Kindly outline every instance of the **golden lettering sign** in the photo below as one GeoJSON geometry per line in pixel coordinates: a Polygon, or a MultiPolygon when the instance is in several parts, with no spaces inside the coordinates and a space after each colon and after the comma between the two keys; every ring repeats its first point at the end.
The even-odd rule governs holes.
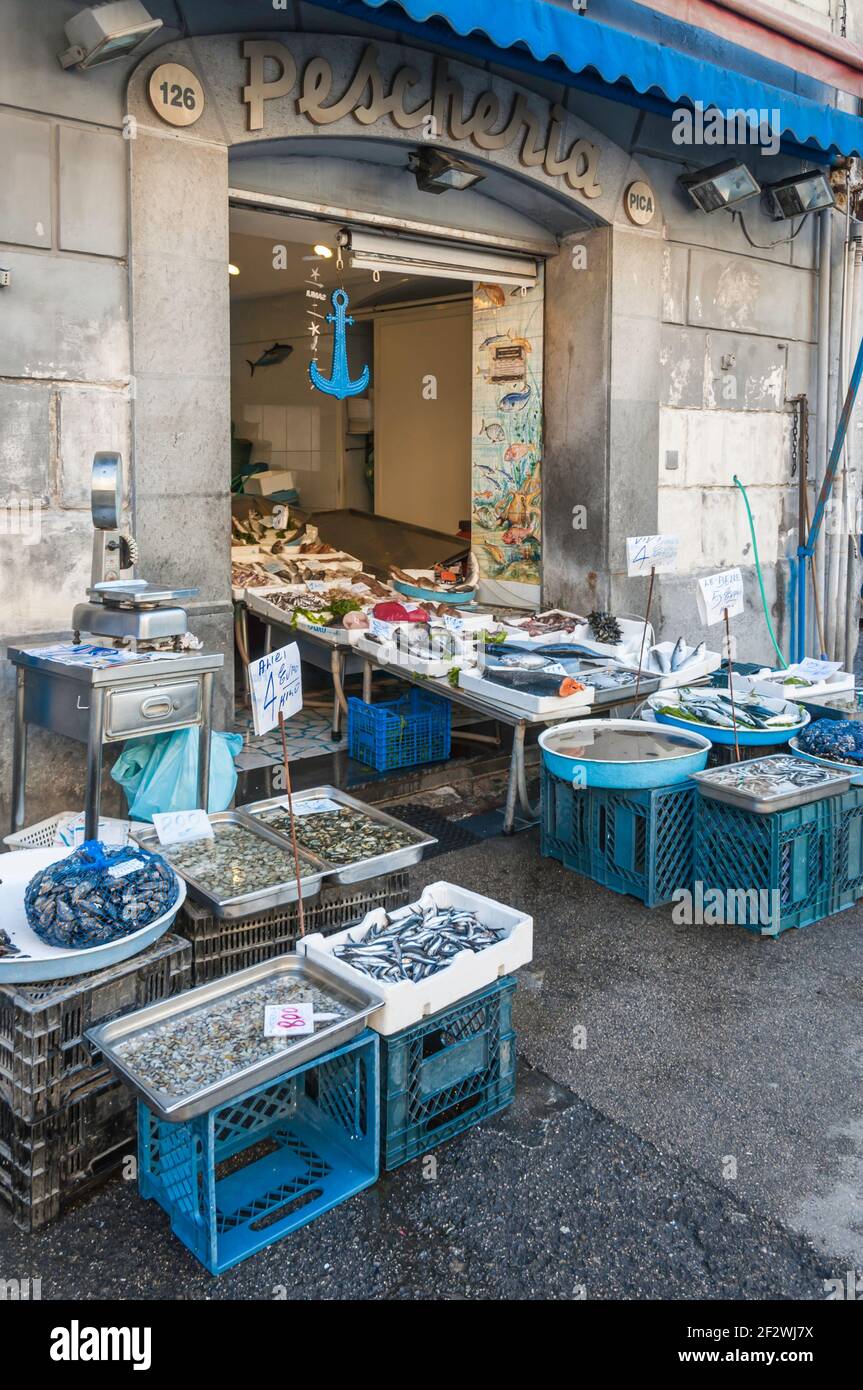
{"type": "MultiPolygon", "coordinates": [[[[602,188],[596,179],[599,149],[585,139],[576,139],[567,149],[563,142],[568,112],[558,103],[551,105],[550,118],[543,121],[525,93],[516,92],[505,114],[501,97],[493,90],[482,91],[466,112],[464,85],[450,73],[446,59],[435,59],[431,96],[412,105],[410,91],[423,83],[422,74],[409,64],[397,69],[389,85],[381,71],[377,47],[370,45],[364,51],[355,72],[340,95],[333,92],[333,69],[324,57],[310,57],[302,73],[295,109],[317,126],[328,126],[351,114],[357,122],[367,127],[388,116],[401,131],[419,129],[426,140],[449,138],[457,142],[469,140],[483,151],[502,150],[517,143],[519,163],[528,168],[542,168],[549,177],[563,176],[570,187],[590,199],[601,195],[602,188]]],[[[248,83],[243,89],[250,131],[264,129],[264,102],[289,95],[297,84],[297,64],[285,45],[275,40],[248,40],[243,42],[243,54],[248,60],[248,83]],[[267,59],[276,64],[278,75],[266,80],[267,59]]]]}

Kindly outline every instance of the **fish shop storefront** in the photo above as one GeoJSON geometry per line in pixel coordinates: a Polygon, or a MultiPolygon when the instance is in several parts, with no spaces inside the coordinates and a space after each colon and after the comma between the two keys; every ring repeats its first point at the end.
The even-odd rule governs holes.
{"type": "MultiPolygon", "coordinates": [[[[468,534],[486,603],[643,614],[646,584],[627,576],[626,537],[671,532],[681,538],[676,573],[657,576],[651,613],[657,633],[699,640],[695,577],[740,564],[747,598],[734,630],[740,658],[768,656],[748,514],[734,475],[748,488],[769,617],[787,653],[801,447],[789,399],[808,397],[811,477],[823,425],[835,419],[850,337],[842,304],[845,217],[838,208],[793,223],[773,221],[753,198],[742,219],[698,210],[679,175],[728,155],[741,158],[763,186],[839,157],[858,122],[838,109],[826,131],[805,125],[810,104],[786,90],[789,130],[733,147],[678,143],[669,101],[658,98],[657,45],[611,29],[634,76],[613,86],[576,61],[531,60],[511,25],[508,48],[409,20],[405,7],[299,5],[294,29],[281,14],[242,33],[207,34],[219,7],[188,6],[194,37],[177,37],[168,14],[144,59],[64,72],[58,63],[66,5],[3,6],[4,250],[2,397],[4,640],[66,634],[91,573],[90,467],[97,449],[119,450],[127,473],[121,526],[137,538],[140,574],[199,593],[188,604],[190,630],[228,660],[216,682],[215,727],[230,727],[234,638],[230,562],[232,456],[268,465],[246,495],[299,492],[300,507],[342,518],[336,547],[356,552],[362,512],[457,541],[468,534]],[[368,364],[370,386],[341,402],[309,388],[309,357],[329,376],[331,294],[343,283],[349,296],[348,371],[354,383],[368,364]],[[826,246],[833,266],[831,314],[818,318],[826,246]],[[430,150],[456,159],[436,185],[430,150]]],[[[30,739],[28,815],[79,803],[80,750],[36,732],[30,739]]],[[[570,51],[602,69],[602,24],[559,14],[570,51]]],[[[773,110],[777,88],[740,78],[747,105],[773,110]]],[[[2,721],[0,798],[9,797],[12,718],[2,721]]],[[[848,494],[856,476],[857,430],[849,431],[848,494]]],[[[4,663],[4,700],[11,714],[15,674],[4,663]]],[[[717,101],[719,89],[691,91],[692,101],[717,101]]],[[[746,52],[726,43],[728,72],[746,52]]]]}
{"type": "Polygon", "coordinates": [[[215,1276],[511,1103],[515,1090],[514,973],[533,959],[532,911],[443,880],[412,890],[409,872],[466,830],[404,799],[428,781],[480,780],[457,740],[509,768],[504,807],[467,817],[512,832],[517,808],[541,828],[536,852],[662,912],[698,887],[697,918],[774,937],[852,906],[863,896],[863,790],[851,780],[863,746],[844,723],[795,748],[839,689],[856,719],[857,545],[848,546],[859,463],[855,427],[848,431],[841,485],[846,505],[808,566],[820,601],[798,622],[798,508],[813,510],[859,338],[858,66],[805,73],[745,49],[692,28],[625,4],[626,31],[541,0],[500,8],[417,0],[250,6],[242,33],[229,3],[171,5],[151,3],[139,53],[88,69],[88,35],[141,5],[108,5],[77,25],[69,3],[7,0],[0,9],[0,232],[3,700],[0,791],[12,829],[0,882],[0,996],[13,1033],[1,1032],[0,1198],[26,1231],[49,1223],[137,1144],[138,1193],[163,1207],[172,1233],[215,1276]],[[708,125],[705,110],[731,90],[748,114],[708,125]],[[836,660],[784,671],[785,657],[824,652],[836,660]],[[720,664],[732,622],[739,682],[720,664]],[[541,809],[534,810],[527,780],[541,772],[541,809]],[[45,1021],[62,994],[62,1030],[45,1021]]]}

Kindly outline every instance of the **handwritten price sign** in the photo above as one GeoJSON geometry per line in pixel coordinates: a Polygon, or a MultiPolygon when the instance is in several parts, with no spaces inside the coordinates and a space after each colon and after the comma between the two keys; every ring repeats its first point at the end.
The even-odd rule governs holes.
{"type": "Polygon", "coordinates": [[[303,1001],[284,1005],[265,1005],[265,1036],[271,1037],[282,1036],[300,1036],[314,1033],[314,1003],[303,1001]]]}
{"type": "Polygon", "coordinates": [[[257,735],[265,734],[277,726],[280,713],[287,719],[302,708],[302,685],[299,649],[296,643],[291,643],[251,663],[248,668],[250,683],[254,729],[257,735]]]}
{"type": "Polygon", "coordinates": [[[702,622],[709,626],[724,620],[726,609],[729,618],[742,614],[744,609],[742,570],[735,568],[698,580],[697,601],[702,622]]]}
{"type": "Polygon", "coordinates": [[[626,542],[627,556],[627,568],[629,577],[649,574],[652,568],[657,574],[677,572],[679,539],[677,535],[666,534],[628,537],[626,542]]]}

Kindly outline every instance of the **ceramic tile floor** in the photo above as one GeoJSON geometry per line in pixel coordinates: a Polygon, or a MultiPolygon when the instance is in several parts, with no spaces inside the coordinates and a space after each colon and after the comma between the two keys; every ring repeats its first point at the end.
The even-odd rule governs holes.
{"type": "MultiPolygon", "coordinates": [[[[332,740],[330,718],[321,712],[306,707],[287,721],[287,742],[290,761],[338,751],[344,747],[344,743],[332,740]]],[[[281,762],[283,753],[279,730],[260,736],[254,735],[251,713],[240,708],[235,713],[234,730],[244,736],[244,747],[234,760],[238,771],[248,771],[281,762]]]]}

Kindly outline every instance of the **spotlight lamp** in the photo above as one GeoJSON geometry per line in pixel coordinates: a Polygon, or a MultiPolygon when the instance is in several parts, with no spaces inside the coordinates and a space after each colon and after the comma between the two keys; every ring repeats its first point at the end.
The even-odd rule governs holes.
{"type": "Polygon", "coordinates": [[[765,190],[765,197],[772,216],[777,220],[790,218],[831,207],[836,203],[828,173],[819,169],[802,172],[768,186],[765,190]]]}
{"type": "Polygon", "coordinates": [[[69,47],[58,57],[63,68],[87,69],[135,53],[151,35],[162,27],[162,21],[151,17],[140,0],[111,0],[111,2],[90,7],[81,11],[66,23],[65,32],[69,47]]]}
{"type": "Polygon", "coordinates": [[[431,149],[410,152],[409,166],[416,179],[417,185],[420,191],[439,194],[452,190],[461,191],[474,186],[483,179],[484,175],[472,166],[453,156],[438,150],[431,149]]]}
{"type": "Polygon", "coordinates": [[[734,205],[761,192],[760,186],[746,165],[734,159],[730,159],[704,169],[680,176],[678,181],[702,212],[709,213],[734,205]]]}

